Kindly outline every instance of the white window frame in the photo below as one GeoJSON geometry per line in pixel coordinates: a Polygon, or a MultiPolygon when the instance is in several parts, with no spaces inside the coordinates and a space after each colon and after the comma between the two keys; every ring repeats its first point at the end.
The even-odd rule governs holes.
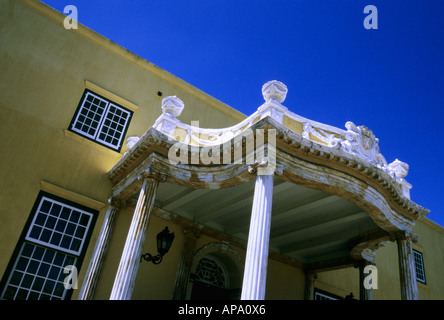
{"type": "Polygon", "coordinates": [[[82,209],[81,205],[77,206],[71,205],[69,201],[47,194],[39,195],[29,222],[25,228],[24,234],[18,244],[17,254],[13,256],[13,263],[11,268],[5,276],[7,276],[3,289],[0,293],[0,299],[65,299],[70,289],[64,286],[64,279],[69,275],[64,273],[64,268],[71,264],[80,269],[79,263],[83,260],[84,247],[90,236],[95,218],[94,209],[89,212],[82,209]],[[51,232],[51,237],[44,241],[31,235],[32,230],[37,231],[34,227],[51,232]],[[61,234],[59,245],[55,245],[50,242],[56,232],[61,234]],[[63,236],[67,236],[66,240],[72,238],[68,248],[61,245],[63,236]],[[71,250],[74,239],[82,241],[76,250],[71,250]],[[46,213],[42,207],[45,202],[51,204],[50,209],[46,213]],[[60,206],[59,214],[51,213],[54,205],[60,206]],[[84,228],[83,233],[76,233],[79,227],[84,228]],[[61,227],[65,221],[66,223],[62,234],[61,227]],[[82,219],[82,215],[86,215],[89,220],[82,219]],[[48,223],[49,218],[56,219],[48,223]],[[73,218],[79,214],[78,220],[73,218]],[[36,223],[40,214],[40,221],[36,223]]]}
{"type": "MultiPolygon", "coordinates": [[[[34,216],[25,238],[27,241],[42,245],[48,247],[52,248],[59,251],[62,251],[69,254],[78,256],[82,251],[85,241],[87,233],[87,230],[89,230],[93,218],[93,214],[53,199],[43,196],[40,201],[37,211],[34,216]],[[84,226],[85,230],[82,238],[81,238],[75,236],[71,237],[82,242],[80,242],[79,250],[73,250],[65,248],[59,245],[55,245],[50,243],[51,242],[42,241],[31,236],[31,233],[36,223],[37,218],[42,206],[45,201],[52,202],[52,205],[56,204],[61,206],[62,208],[66,208],[70,210],[75,211],[88,216],[89,220],[86,226],[84,226]]],[[[72,223],[68,220],[58,217],[57,221],[61,220],[65,221],[69,223],[72,223]]],[[[76,224],[76,229],[80,226],[76,223],[72,224],[76,224]]],[[[51,238],[52,240],[53,235],[52,233],[51,238]]],[[[65,230],[66,232],[66,225],[65,230]]]]}
{"type": "Polygon", "coordinates": [[[417,281],[421,283],[426,284],[425,270],[424,265],[423,255],[421,252],[414,249],[413,250],[413,257],[415,268],[416,277],[417,281]]]}
{"type": "Polygon", "coordinates": [[[327,292],[317,289],[315,289],[314,292],[314,300],[338,300],[340,299],[336,296],[327,292]]]}
{"type": "Polygon", "coordinates": [[[26,292],[26,300],[30,299],[35,300],[46,299],[51,300],[55,299],[59,300],[63,300],[66,298],[68,291],[64,286],[64,278],[69,276],[63,272],[65,265],[77,265],[78,258],[73,257],[63,252],[42,247],[34,243],[23,241],[20,250],[20,252],[15,261],[12,271],[11,271],[7,282],[0,297],[3,299],[9,287],[17,288],[13,299],[19,299],[21,289],[26,292]],[[43,260],[43,256],[41,259],[36,259],[28,256],[24,256],[23,253],[25,246],[33,247],[33,252],[39,249],[41,250],[45,250],[45,252],[52,251],[53,256],[50,262],[43,260]],[[65,263],[61,266],[55,262],[56,256],[63,256],[64,261],[70,260],[70,263],[65,263]],[[24,259],[28,261],[26,267],[18,271],[18,265],[21,259],[24,259]],[[13,278],[16,272],[23,274],[23,275],[17,284],[13,282],[13,278]],[[31,263],[38,264],[36,272],[29,272],[30,265],[31,263]],[[26,277],[32,278],[30,286],[23,286],[26,277]],[[46,274],[41,275],[40,271],[44,265],[47,269],[46,274]],[[42,283],[40,288],[34,288],[38,281],[42,283]],[[56,272],[56,276],[49,276],[52,272],[56,272]],[[60,295],[58,292],[64,288],[60,295]]]}
{"type": "MultiPolygon", "coordinates": [[[[114,150],[119,151],[121,147],[132,116],[132,112],[107,99],[102,97],[87,89],[82,97],[82,100],[69,129],[72,131],[106,146],[114,150]],[[89,97],[96,99],[105,104],[105,106],[101,115],[94,133],[90,133],[75,127],[79,122],[79,118],[82,116],[81,111],[86,109],[85,104],[87,102],[89,97]],[[108,127],[106,123],[113,108],[114,108],[122,113],[124,122],[116,125],[122,126],[122,130],[117,130],[108,127]],[[111,129],[120,133],[120,137],[116,143],[109,142],[99,136],[103,134],[107,135],[111,129]]],[[[113,117],[110,118],[114,121],[113,117]]]]}

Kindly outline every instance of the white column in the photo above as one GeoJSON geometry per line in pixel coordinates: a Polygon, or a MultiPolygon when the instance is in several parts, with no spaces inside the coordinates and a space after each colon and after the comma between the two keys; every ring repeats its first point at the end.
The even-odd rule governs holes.
{"type": "Polygon", "coordinates": [[[264,300],[265,296],[266,276],[268,259],[272,201],[273,189],[273,175],[258,175],[256,179],[253,204],[250,225],[245,267],[244,272],[243,284],[241,298],[243,300],[264,300]]]}
{"type": "Polygon", "coordinates": [[[151,172],[147,172],[144,176],[144,180],[142,188],[140,192],[138,200],[124,248],[116,276],[109,300],[130,300],[133,291],[142,253],[143,246],[146,236],[146,232],[150,213],[154,204],[155,197],[159,183],[160,178],[154,178],[151,172]]]}
{"type": "Polygon", "coordinates": [[[305,273],[305,284],[304,299],[307,300],[314,300],[314,283],[318,276],[317,274],[313,272],[308,271],[306,272],[305,273]]]}
{"type": "Polygon", "coordinates": [[[173,300],[184,300],[186,296],[186,291],[190,276],[195,247],[197,240],[200,236],[200,232],[196,230],[190,229],[184,229],[185,237],[185,241],[181,257],[176,276],[175,288],[174,289],[173,300]]]}
{"type": "Polygon", "coordinates": [[[370,262],[364,259],[358,262],[359,273],[360,291],[360,300],[373,300],[372,289],[373,288],[367,289],[364,284],[365,282],[365,278],[368,276],[367,273],[364,273],[365,269],[365,267],[371,264],[370,262]]]}
{"type": "Polygon", "coordinates": [[[412,250],[412,237],[407,235],[403,232],[397,235],[398,256],[399,264],[400,283],[401,289],[401,300],[418,300],[419,298],[416,280],[416,274],[413,255],[412,250]]]}
{"type": "Polygon", "coordinates": [[[110,204],[106,213],[97,242],[96,243],[84,280],[78,299],[81,300],[90,300],[93,298],[98,279],[100,275],[104,260],[108,249],[115,218],[119,209],[124,206],[122,203],[114,199],[109,199],[110,204]]]}

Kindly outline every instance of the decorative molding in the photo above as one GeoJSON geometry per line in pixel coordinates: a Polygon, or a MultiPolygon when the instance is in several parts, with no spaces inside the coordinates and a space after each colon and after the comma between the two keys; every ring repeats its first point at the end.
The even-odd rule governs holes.
{"type": "Polygon", "coordinates": [[[167,178],[167,173],[161,171],[155,168],[149,167],[139,173],[138,178],[140,180],[144,180],[151,179],[155,180],[159,182],[165,182],[167,178]]]}
{"type": "Polygon", "coordinates": [[[341,150],[359,157],[376,166],[380,168],[386,167],[387,163],[385,159],[380,152],[379,145],[379,139],[375,137],[375,136],[371,130],[365,126],[356,126],[353,122],[348,121],[345,126],[347,129],[344,140],[340,142],[341,146],[341,150]]]}
{"type": "Polygon", "coordinates": [[[63,198],[96,210],[100,210],[105,207],[105,203],[101,202],[85,196],[66,189],[53,184],[43,180],[40,182],[41,190],[45,191],[63,198]]]}
{"type": "Polygon", "coordinates": [[[225,241],[218,242],[212,242],[205,245],[197,250],[194,254],[193,259],[193,264],[195,268],[199,260],[207,254],[211,254],[215,252],[219,252],[226,255],[230,256],[233,261],[235,261],[238,266],[243,268],[244,264],[241,258],[237,252],[233,249],[231,247],[229,243],[225,241]]]}
{"type": "Polygon", "coordinates": [[[180,114],[184,107],[183,102],[175,97],[166,97],[166,102],[162,104],[164,112],[156,121],[153,127],[168,136],[171,141],[177,141],[186,146],[191,145],[220,147],[231,140],[246,134],[251,130],[254,123],[268,117],[283,125],[284,117],[288,117],[292,121],[303,125],[302,137],[316,144],[323,144],[332,150],[339,150],[358,158],[386,172],[397,184],[401,190],[401,194],[409,200],[411,185],[401,175],[408,171],[408,166],[398,160],[389,165],[379,149],[379,140],[369,128],[362,125],[357,127],[351,120],[345,124],[347,131],[310,120],[299,116],[291,112],[280,103],[285,100],[288,88],[281,82],[274,80],[263,85],[262,93],[266,102],[257,109],[257,111],[236,125],[231,127],[218,129],[206,129],[187,125],[177,120],[175,114],[180,114]],[[184,136],[179,138],[174,135],[180,130],[184,136]]]}
{"type": "Polygon", "coordinates": [[[390,241],[390,235],[382,230],[376,230],[361,235],[351,241],[350,245],[351,249],[350,252],[350,256],[354,259],[358,261],[364,260],[374,265],[374,261],[378,249],[387,245],[390,241]]]}
{"type": "Polygon", "coordinates": [[[331,148],[336,149],[340,148],[341,144],[340,145],[341,140],[337,138],[336,138],[335,134],[331,133],[328,133],[320,128],[314,128],[311,122],[306,122],[303,124],[303,128],[302,137],[308,140],[312,140],[310,136],[310,134],[326,144],[327,146],[331,148]]]}
{"type": "Polygon", "coordinates": [[[91,82],[87,80],[84,81],[85,85],[85,88],[89,89],[116,103],[121,105],[126,108],[132,111],[137,111],[139,108],[139,106],[115,94],[91,82]]]}
{"type": "MultiPolygon", "coordinates": [[[[172,115],[165,113],[159,118],[155,125],[146,132],[127,154],[122,157],[108,174],[114,185],[113,195],[116,196],[123,191],[127,193],[121,197],[130,196],[138,186],[133,184],[136,175],[151,165],[149,158],[153,155],[166,169],[161,171],[168,173],[168,181],[185,186],[214,189],[229,187],[246,182],[252,179],[250,172],[255,173],[260,164],[242,163],[243,157],[239,162],[227,164],[183,163],[168,163],[169,150],[176,147],[178,141],[188,152],[188,158],[206,146],[222,150],[220,160],[224,151],[237,150],[246,150],[246,133],[254,133],[261,129],[274,129],[276,133],[276,161],[285,166],[285,174],[282,179],[313,187],[345,197],[354,203],[361,206],[383,229],[391,232],[397,230],[411,230],[417,218],[427,215],[430,211],[410,201],[406,190],[409,186],[405,180],[408,166],[398,160],[389,165],[380,152],[377,139],[371,130],[364,126],[357,126],[350,122],[346,124],[347,131],[318,123],[295,115],[289,111],[270,95],[270,99],[253,114],[235,126],[219,129],[204,129],[183,124],[172,115]],[[264,112],[270,112],[269,108],[273,109],[296,122],[304,124],[303,136],[291,130],[271,113],[262,119],[264,112]],[[171,132],[181,130],[184,134],[181,141],[175,140],[171,132]],[[163,120],[171,121],[172,127],[163,127],[163,120]]],[[[263,165],[262,159],[256,159],[263,165]]]]}
{"type": "Polygon", "coordinates": [[[403,231],[397,231],[399,232],[392,233],[390,236],[390,241],[408,241],[412,243],[417,243],[419,239],[418,235],[415,234],[411,232],[403,231]]]}

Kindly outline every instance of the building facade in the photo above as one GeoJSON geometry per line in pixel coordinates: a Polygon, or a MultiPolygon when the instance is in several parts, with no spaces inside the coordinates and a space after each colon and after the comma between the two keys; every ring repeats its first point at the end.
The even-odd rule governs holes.
{"type": "Polygon", "coordinates": [[[262,88],[264,102],[253,115],[246,116],[84,26],[68,30],[63,25],[65,16],[39,1],[9,0],[0,3],[0,43],[1,63],[0,100],[2,148],[0,190],[0,255],[0,299],[178,299],[281,299],[286,300],[351,298],[383,300],[444,298],[444,277],[439,270],[444,263],[444,229],[427,218],[428,210],[410,200],[410,185],[406,180],[409,165],[399,160],[387,161],[379,150],[378,139],[369,128],[348,122],[343,130],[293,114],[285,104],[287,87],[279,81],[268,81],[262,88]]]}

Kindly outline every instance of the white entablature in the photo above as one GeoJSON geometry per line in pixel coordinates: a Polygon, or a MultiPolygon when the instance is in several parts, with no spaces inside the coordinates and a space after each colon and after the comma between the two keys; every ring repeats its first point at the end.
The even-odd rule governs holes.
{"type": "MultiPolygon", "coordinates": [[[[334,150],[340,150],[359,158],[389,174],[400,186],[405,197],[410,200],[410,190],[412,186],[405,180],[409,167],[406,163],[396,160],[389,164],[381,153],[379,147],[379,140],[367,126],[357,126],[350,121],[345,124],[345,130],[311,120],[298,115],[290,111],[281,103],[285,100],[288,90],[286,85],[281,82],[274,80],[263,84],[262,91],[265,102],[251,115],[241,122],[231,127],[217,129],[207,128],[200,128],[197,121],[189,125],[184,123],[177,119],[184,108],[184,103],[175,96],[167,96],[162,101],[162,115],[155,121],[153,128],[163,133],[173,140],[188,145],[204,147],[218,146],[228,142],[235,137],[241,137],[246,134],[252,125],[261,119],[268,116],[293,131],[299,134],[305,139],[328,147],[334,150]]],[[[138,137],[129,137],[127,147],[131,148],[137,141],[138,137]]]]}
{"type": "MultiPolygon", "coordinates": [[[[372,261],[376,249],[386,241],[394,239],[402,233],[406,239],[411,236],[415,222],[419,218],[428,214],[428,210],[412,202],[408,196],[409,185],[404,180],[409,166],[397,160],[388,165],[378,148],[379,141],[368,128],[348,122],[344,130],[306,119],[291,112],[283,105],[287,92],[287,87],[279,81],[269,81],[262,88],[265,102],[250,116],[235,126],[219,129],[205,129],[183,123],[177,119],[184,107],[183,101],[174,96],[165,97],[162,102],[163,113],[142,136],[129,139],[129,150],[107,174],[113,185],[111,197],[120,203],[132,202],[139,191],[137,203],[111,296],[115,299],[129,299],[133,287],[145,234],[134,231],[146,230],[146,223],[152,210],[159,185],[166,183],[164,192],[169,193],[173,184],[190,189],[190,194],[201,195],[203,190],[212,190],[236,188],[254,181],[254,193],[248,233],[246,262],[241,297],[245,299],[263,299],[269,248],[273,248],[293,259],[299,260],[297,239],[298,223],[286,223],[295,213],[290,208],[279,220],[291,227],[271,236],[272,198],[296,186],[329,194],[326,198],[339,200],[345,205],[354,205],[360,210],[346,217],[336,217],[335,210],[333,221],[340,227],[340,244],[334,244],[335,265],[360,260],[372,261]],[[270,166],[274,169],[265,173],[252,169],[270,166]],[[345,221],[353,222],[353,228],[349,228],[345,221]],[[176,155],[179,161],[171,161],[176,155]],[[230,155],[225,162],[225,153],[230,155]],[[251,150],[252,140],[255,150],[251,150]],[[235,155],[240,150],[241,155],[235,155]]],[[[316,270],[331,253],[313,258],[308,252],[302,259],[309,270],[316,270]]],[[[203,226],[213,221],[205,214],[199,216],[191,212],[185,219],[192,219],[203,226]]],[[[417,296],[414,290],[414,278],[408,276],[401,286],[413,297],[417,296]]],[[[411,247],[409,241],[400,239],[401,256],[405,256],[411,247]]],[[[404,274],[410,272],[411,260],[408,256],[403,262],[404,274]]],[[[231,211],[223,217],[226,226],[232,221],[234,216],[231,211]]],[[[229,237],[239,237],[239,232],[231,227],[229,237]]],[[[295,196],[291,191],[285,196],[295,196]]]]}

